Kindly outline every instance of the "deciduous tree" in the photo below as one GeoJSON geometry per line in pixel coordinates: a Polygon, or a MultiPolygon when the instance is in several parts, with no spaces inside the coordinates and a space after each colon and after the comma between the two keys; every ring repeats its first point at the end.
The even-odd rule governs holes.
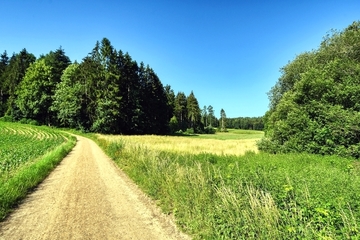
{"type": "Polygon", "coordinates": [[[46,64],[44,59],[41,59],[31,64],[26,73],[23,80],[20,84],[17,90],[17,95],[16,104],[20,109],[22,113],[23,117],[33,119],[37,121],[42,124],[50,124],[50,107],[52,103],[52,96],[50,88],[52,87],[52,73],[51,68],[46,64]]]}
{"type": "Polygon", "coordinates": [[[271,108],[265,116],[266,123],[266,138],[259,145],[260,149],[272,152],[306,152],[320,154],[334,154],[345,156],[360,157],[360,103],[360,28],[360,22],[355,22],[341,32],[335,31],[326,36],[316,51],[300,55],[283,68],[283,73],[278,82],[270,93],[271,108]]]}

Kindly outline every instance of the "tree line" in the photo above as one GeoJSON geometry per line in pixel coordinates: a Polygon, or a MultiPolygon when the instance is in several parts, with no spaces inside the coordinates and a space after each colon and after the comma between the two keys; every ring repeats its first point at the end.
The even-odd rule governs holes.
{"type": "Polygon", "coordinates": [[[238,129],[251,130],[260,130],[260,131],[264,130],[264,124],[263,117],[239,117],[237,118],[229,118],[225,121],[227,121],[227,127],[230,128],[238,129]]]}
{"type": "MultiPolygon", "coordinates": [[[[96,132],[116,134],[164,134],[191,129],[195,132],[207,132],[214,127],[220,126],[211,105],[201,111],[198,101],[192,91],[188,96],[183,91],[176,94],[169,85],[164,86],[152,68],[142,62],[139,64],[132,59],[130,55],[114,48],[108,39],[104,38],[101,42],[97,41],[94,48],[80,63],[76,62],[72,63],[61,47],[55,51],[51,51],[45,55],[41,55],[38,59],[25,49],[9,57],[6,51],[0,55],[0,116],[4,116],[3,119],[63,127],[67,127],[96,132]]],[[[220,119],[225,120],[223,115],[220,119]]]]}
{"type": "Polygon", "coordinates": [[[282,74],[278,81],[268,94],[270,102],[270,109],[265,115],[265,137],[259,145],[262,150],[273,152],[306,152],[320,154],[360,157],[360,22],[354,22],[342,31],[333,31],[325,36],[318,49],[300,54],[296,58],[281,69],[282,74]]]}

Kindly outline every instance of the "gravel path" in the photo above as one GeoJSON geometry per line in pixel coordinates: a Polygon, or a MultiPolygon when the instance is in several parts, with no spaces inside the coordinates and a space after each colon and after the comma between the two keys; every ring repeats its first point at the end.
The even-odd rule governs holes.
{"type": "Polygon", "coordinates": [[[129,178],[120,170],[114,164],[93,141],[79,136],[77,144],[71,152],[38,188],[28,196],[25,200],[4,222],[0,223],[0,239],[153,239],[191,239],[177,230],[171,218],[161,213],[151,200],[145,196],[129,178]]]}

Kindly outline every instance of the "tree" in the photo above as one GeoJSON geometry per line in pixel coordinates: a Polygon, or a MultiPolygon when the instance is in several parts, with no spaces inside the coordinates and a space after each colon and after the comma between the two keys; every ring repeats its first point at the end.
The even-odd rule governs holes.
{"type": "Polygon", "coordinates": [[[97,102],[98,96],[99,98],[100,82],[102,81],[101,68],[100,63],[93,60],[90,56],[86,56],[83,60],[79,65],[78,69],[74,73],[74,77],[75,81],[78,81],[81,86],[81,90],[82,94],[77,97],[81,97],[81,108],[82,110],[80,114],[80,119],[82,126],[80,127],[86,130],[91,130],[92,127],[97,118],[96,114],[97,102]]]}
{"type": "Polygon", "coordinates": [[[6,102],[6,110],[5,114],[13,117],[17,119],[19,118],[19,110],[15,103],[16,97],[17,99],[16,93],[18,86],[23,79],[27,70],[31,63],[35,62],[36,57],[32,54],[27,52],[25,48],[17,54],[13,54],[9,61],[9,63],[2,75],[4,80],[3,85],[3,89],[5,93],[3,93],[3,97],[6,102]]]}
{"type": "Polygon", "coordinates": [[[175,98],[175,102],[174,113],[179,123],[181,130],[185,131],[187,127],[187,99],[186,95],[182,92],[178,92],[175,98]]]}
{"type": "Polygon", "coordinates": [[[173,134],[174,133],[179,130],[178,121],[176,117],[177,116],[173,116],[170,120],[169,124],[170,132],[171,133],[173,134]]]}
{"type": "Polygon", "coordinates": [[[33,119],[37,121],[42,124],[50,124],[50,107],[52,103],[52,97],[50,88],[52,87],[51,78],[52,78],[51,67],[47,66],[44,59],[41,59],[31,64],[26,73],[22,82],[21,82],[17,91],[17,96],[16,103],[19,107],[22,113],[23,117],[33,119]]]}
{"type": "Polygon", "coordinates": [[[141,92],[142,100],[142,111],[146,117],[146,129],[144,129],[144,133],[151,134],[164,134],[169,132],[169,125],[170,115],[168,105],[168,99],[164,88],[158,77],[153,70],[148,65],[145,69],[144,79],[145,81],[142,85],[143,87],[141,92]]]}
{"type": "Polygon", "coordinates": [[[68,56],[66,56],[64,49],[63,50],[61,46],[60,48],[55,51],[56,52],[51,51],[45,56],[43,57],[45,60],[46,65],[50,66],[52,70],[52,80],[55,84],[60,83],[63,72],[71,63],[71,62],[68,56]]]}
{"type": "Polygon", "coordinates": [[[208,115],[209,119],[209,125],[211,128],[212,124],[212,121],[214,117],[214,110],[212,106],[210,104],[207,108],[208,115]]]}
{"type": "Polygon", "coordinates": [[[82,119],[81,114],[84,110],[83,97],[82,99],[84,87],[78,79],[76,79],[78,75],[77,71],[79,70],[79,64],[75,63],[68,66],[64,71],[61,78],[61,82],[57,85],[55,93],[53,97],[53,101],[51,109],[57,113],[57,117],[59,121],[61,126],[75,128],[84,129],[84,119],[82,119]]]}
{"type": "Polygon", "coordinates": [[[169,118],[173,117],[174,116],[175,106],[175,94],[173,90],[170,85],[166,85],[164,89],[165,89],[166,97],[167,95],[168,104],[168,108],[169,118]]]}
{"type": "Polygon", "coordinates": [[[120,133],[120,128],[119,124],[120,120],[120,109],[122,97],[120,91],[120,71],[117,67],[117,53],[107,38],[103,38],[101,43],[97,42],[91,54],[91,58],[97,67],[97,72],[93,75],[97,76],[95,82],[96,89],[93,90],[96,92],[95,109],[94,115],[95,117],[91,127],[93,131],[104,133],[120,133]]]}
{"type": "Polygon", "coordinates": [[[205,127],[207,127],[207,116],[208,118],[207,113],[207,109],[206,104],[203,108],[201,113],[202,117],[202,121],[205,127]]]}
{"type": "Polygon", "coordinates": [[[355,22],[341,32],[334,31],[331,35],[327,35],[320,45],[319,49],[310,53],[300,55],[284,67],[285,71],[270,93],[270,109],[265,115],[265,125],[266,137],[259,145],[259,149],[271,152],[306,152],[318,154],[336,154],[342,156],[360,157],[360,146],[359,142],[360,136],[360,70],[360,22],[355,22]]]}
{"type": "Polygon", "coordinates": [[[190,123],[190,127],[194,129],[194,132],[198,131],[196,129],[199,125],[199,123],[201,119],[201,110],[200,110],[198,102],[192,90],[191,92],[187,98],[187,102],[186,106],[187,108],[188,120],[190,123]]]}
{"type": "Polygon", "coordinates": [[[221,127],[221,131],[224,132],[226,131],[226,114],[224,110],[225,109],[221,109],[220,114],[221,127]]]}
{"type": "Polygon", "coordinates": [[[6,49],[3,54],[0,55],[0,116],[2,116],[5,114],[6,106],[6,99],[5,82],[5,75],[4,73],[9,63],[9,58],[7,54],[6,49]]]}
{"type": "Polygon", "coordinates": [[[120,50],[117,57],[117,69],[119,70],[120,76],[118,85],[121,98],[120,103],[120,110],[119,108],[121,114],[120,118],[120,131],[123,133],[133,134],[136,133],[141,133],[140,127],[141,128],[144,126],[140,126],[142,112],[141,114],[140,91],[141,86],[138,72],[139,74],[139,67],[136,61],[133,61],[131,57],[128,53],[123,54],[120,50]]]}
{"type": "Polygon", "coordinates": [[[229,128],[243,129],[260,130],[264,130],[264,117],[239,117],[237,118],[227,118],[226,122],[226,126],[229,128]]]}

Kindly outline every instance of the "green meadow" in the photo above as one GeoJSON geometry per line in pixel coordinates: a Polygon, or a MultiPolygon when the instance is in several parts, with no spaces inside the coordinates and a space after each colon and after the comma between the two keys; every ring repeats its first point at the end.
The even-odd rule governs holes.
{"type": "Polygon", "coordinates": [[[208,151],[182,151],[185,147],[179,142],[187,142],[190,150],[197,140],[200,147],[208,140],[213,142],[213,146],[227,147],[228,141],[238,141],[238,145],[256,140],[255,136],[262,137],[261,132],[231,130],[227,133],[218,133],[210,139],[203,139],[202,136],[184,137],[176,136],[172,137],[146,136],[119,136],[97,135],[97,142],[114,160],[145,192],[151,196],[166,213],[174,215],[178,225],[196,239],[358,239],[360,235],[359,231],[360,215],[360,164],[356,161],[340,157],[305,154],[277,154],[255,153],[252,148],[242,153],[225,154],[209,147],[208,151]],[[168,142],[162,145],[158,142],[168,142]]]}

